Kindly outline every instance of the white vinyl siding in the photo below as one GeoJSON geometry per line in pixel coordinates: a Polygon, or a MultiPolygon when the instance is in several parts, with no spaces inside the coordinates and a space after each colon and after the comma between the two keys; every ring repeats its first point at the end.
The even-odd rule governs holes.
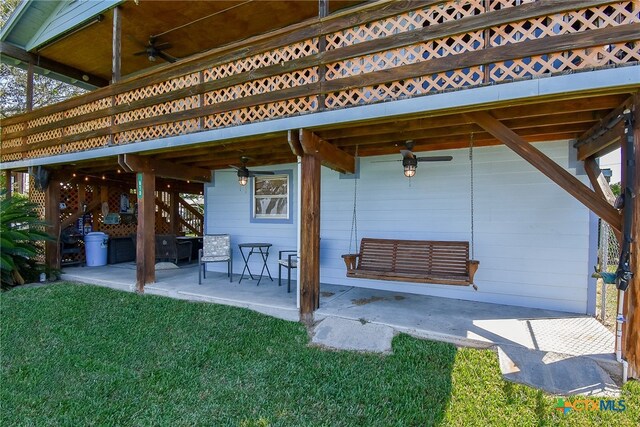
{"type": "MultiPolygon", "coordinates": [[[[469,287],[403,283],[347,278],[341,255],[348,252],[353,208],[353,179],[339,179],[339,174],[326,168],[322,169],[321,198],[321,282],[441,296],[447,297],[584,313],[587,309],[587,286],[589,278],[589,211],[555,184],[504,146],[475,148],[475,258],[481,262],[476,276],[477,292],[469,287]]],[[[419,164],[416,176],[410,180],[403,176],[401,162],[379,162],[400,159],[400,155],[361,158],[361,177],[358,181],[358,238],[367,237],[437,240],[470,240],[470,184],[468,148],[427,154],[454,156],[451,162],[419,164]]],[[[274,249],[293,249],[296,243],[296,224],[271,225],[249,223],[248,212],[249,194],[240,190],[233,173],[219,172],[216,176],[216,185],[207,190],[207,233],[231,233],[234,243],[265,240],[274,244],[274,249]]],[[[539,149],[566,168],[568,164],[568,141],[536,144],[539,149]]],[[[276,255],[274,251],[269,264],[273,275],[277,275],[276,255]]],[[[240,273],[242,265],[236,257],[235,270],[240,273]]],[[[296,169],[294,165],[274,167],[279,170],[287,168],[296,169]]],[[[586,183],[586,176],[578,176],[586,183]]]]}

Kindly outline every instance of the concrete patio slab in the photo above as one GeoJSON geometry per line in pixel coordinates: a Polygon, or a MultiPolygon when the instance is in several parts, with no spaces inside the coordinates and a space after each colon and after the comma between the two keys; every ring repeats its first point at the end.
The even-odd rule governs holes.
{"type": "Polygon", "coordinates": [[[582,315],[555,311],[408,294],[360,288],[352,288],[316,311],[316,320],[328,317],[340,317],[354,320],[363,319],[368,322],[388,325],[399,331],[423,338],[445,341],[464,346],[485,347],[502,344],[515,345],[535,350],[551,351],[572,355],[611,355],[614,348],[614,336],[594,318],[582,315]]]}
{"type": "MultiPolygon", "coordinates": [[[[320,295],[320,308],[313,317],[318,322],[312,333],[312,343],[333,348],[363,351],[391,352],[391,337],[400,332],[421,338],[480,348],[499,348],[501,366],[506,379],[527,384],[561,395],[576,393],[596,395],[615,395],[618,390],[613,379],[618,380],[623,369],[614,357],[614,335],[594,318],[570,313],[359,288],[321,284],[320,295]]],[[[285,286],[277,287],[277,280],[263,279],[258,287],[255,280],[244,280],[240,285],[236,274],[232,283],[224,273],[210,273],[199,286],[197,265],[181,265],[179,269],[156,270],[156,283],[145,286],[145,293],[180,299],[209,302],[246,308],[271,316],[292,321],[300,320],[296,303],[296,286],[287,294],[285,286]]],[[[131,292],[135,291],[135,263],[125,263],[100,267],[66,267],[62,279],[94,284],[131,292]]]]}

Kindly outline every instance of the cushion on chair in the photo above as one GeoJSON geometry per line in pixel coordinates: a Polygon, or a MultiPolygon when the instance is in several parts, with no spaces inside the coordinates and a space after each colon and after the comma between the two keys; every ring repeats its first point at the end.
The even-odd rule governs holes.
{"type": "Polygon", "coordinates": [[[230,257],[228,256],[204,256],[199,259],[203,262],[211,262],[226,261],[230,259],[230,257]]]}
{"type": "Polygon", "coordinates": [[[230,240],[229,235],[204,235],[203,238],[203,255],[202,260],[205,261],[210,257],[217,258],[224,258],[215,261],[220,261],[228,259],[230,255],[230,240]]]}
{"type": "Polygon", "coordinates": [[[281,265],[286,267],[297,268],[297,259],[292,259],[291,262],[290,266],[289,264],[289,260],[287,259],[281,259],[277,262],[281,265]]]}

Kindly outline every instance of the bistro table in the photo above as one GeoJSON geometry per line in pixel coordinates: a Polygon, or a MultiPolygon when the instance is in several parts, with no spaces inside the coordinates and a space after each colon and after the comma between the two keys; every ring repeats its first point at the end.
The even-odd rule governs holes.
{"type": "Polygon", "coordinates": [[[243,243],[238,245],[241,254],[245,264],[242,272],[241,277],[238,283],[240,283],[244,277],[245,271],[247,271],[252,280],[256,280],[255,279],[250,270],[248,263],[251,255],[258,252],[261,256],[263,263],[262,269],[257,284],[258,286],[263,276],[264,271],[266,269],[269,278],[273,281],[273,279],[268,268],[267,261],[269,253],[269,249],[273,245],[269,243],[243,243]],[[250,251],[245,255],[244,250],[248,249],[250,251]]]}

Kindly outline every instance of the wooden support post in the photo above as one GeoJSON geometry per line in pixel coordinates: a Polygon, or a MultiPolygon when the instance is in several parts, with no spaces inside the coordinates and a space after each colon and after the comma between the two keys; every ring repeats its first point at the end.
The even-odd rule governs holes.
{"type": "Polygon", "coordinates": [[[612,226],[617,232],[621,232],[621,217],[617,210],[574,176],[503,124],[486,112],[475,112],[473,113],[465,113],[466,117],[473,121],[508,147],[574,197],[601,218],[612,226]]]}
{"type": "Polygon", "coordinates": [[[4,182],[6,192],[5,195],[6,198],[10,198],[12,195],[12,174],[10,170],[5,170],[4,172],[5,180],[5,184],[4,182]]]}
{"type": "Polygon", "coordinates": [[[60,210],[60,184],[58,181],[51,179],[45,191],[45,221],[47,224],[47,232],[54,237],[54,241],[47,241],[45,244],[45,262],[48,267],[55,269],[60,269],[60,210]]]}
{"type": "Polygon", "coordinates": [[[136,246],[136,264],[137,266],[136,277],[137,292],[142,293],[146,284],[155,282],[155,174],[148,172],[138,172],[136,178],[137,199],[138,207],[138,216],[136,246]]]}
{"type": "Polygon", "coordinates": [[[301,205],[300,228],[300,261],[299,265],[300,271],[300,317],[302,322],[309,323],[313,321],[313,313],[319,306],[320,274],[320,192],[321,164],[319,158],[309,154],[302,154],[301,159],[301,205]]]}
{"type": "Polygon", "coordinates": [[[26,111],[30,113],[33,109],[33,97],[34,75],[34,66],[33,62],[29,62],[27,70],[26,93],[26,111]]]}
{"type": "Polygon", "coordinates": [[[636,379],[640,378],[640,198],[638,194],[640,187],[640,172],[637,167],[640,163],[640,95],[636,95],[634,103],[633,138],[633,150],[625,149],[625,143],[623,143],[623,174],[628,167],[635,170],[632,185],[628,182],[623,183],[624,187],[631,185],[636,197],[627,197],[624,203],[631,203],[633,212],[630,230],[623,230],[623,235],[629,233],[631,238],[629,264],[633,275],[628,288],[625,292],[624,316],[626,320],[623,330],[622,343],[622,354],[629,365],[628,375],[636,379]]]}
{"type": "Polygon", "coordinates": [[[113,21],[112,44],[112,83],[115,83],[119,81],[121,77],[121,12],[120,7],[116,6],[113,10],[113,21]]]}
{"type": "Polygon", "coordinates": [[[170,193],[169,205],[170,213],[169,211],[170,229],[170,233],[176,235],[180,234],[180,229],[179,224],[180,226],[179,203],[179,193],[174,191],[170,193]]]}

